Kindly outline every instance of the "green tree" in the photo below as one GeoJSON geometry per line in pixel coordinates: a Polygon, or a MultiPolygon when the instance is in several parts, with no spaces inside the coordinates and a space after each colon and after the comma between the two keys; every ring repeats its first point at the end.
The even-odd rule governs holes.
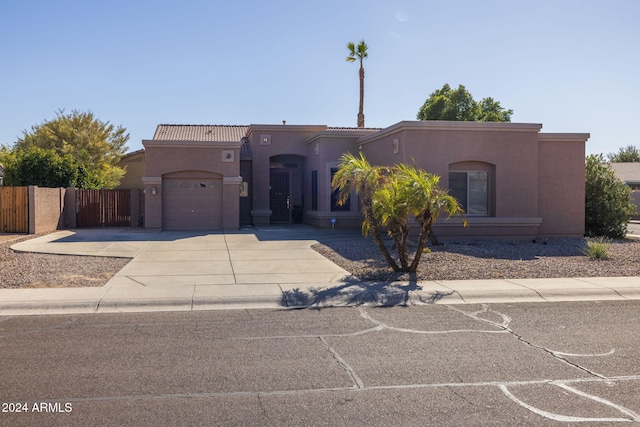
{"type": "Polygon", "coordinates": [[[368,47],[363,39],[356,45],[352,42],[348,42],[347,47],[350,54],[345,58],[349,62],[359,61],[359,81],[360,85],[359,102],[359,110],[357,118],[357,127],[362,128],[364,127],[364,115],[363,111],[364,95],[364,80],[365,74],[363,66],[363,60],[368,57],[368,47]]]}
{"type": "Polygon", "coordinates": [[[490,97],[488,97],[481,100],[478,105],[480,111],[477,120],[485,122],[510,122],[514,110],[505,110],[500,104],[500,102],[496,101],[490,97]]]}
{"type": "Polygon", "coordinates": [[[591,155],[586,158],[585,191],[585,234],[590,237],[600,236],[612,238],[623,238],[626,234],[628,221],[632,215],[636,214],[636,209],[631,200],[631,190],[624,182],[617,178],[614,172],[604,160],[603,155],[591,155]]]}
{"type": "Polygon", "coordinates": [[[5,176],[2,181],[2,185],[11,185],[7,183],[6,174],[10,172],[15,162],[15,156],[13,151],[4,146],[0,146],[0,164],[5,172],[5,176]]]}
{"type": "Polygon", "coordinates": [[[47,150],[53,150],[61,157],[69,155],[81,166],[86,170],[86,178],[85,182],[88,188],[113,188],[117,186],[124,175],[125,171],[116,165],[127,149],[126,144],[130,136],[122,126],[115,127],[108,122],[103,122],[96,118],[92,112],[73,111],[68,115],[59,109],[55,119],[33,126],[29,132],[25,130],[23,138],[19,139],[14,146],[14,150],[25,150],[33,147],[37,147],[47,150]]]}
{"type": "Polygon", "coordinates": [[[513,111],[504,109],[499,102],[490,97],[484,98],[479,102],[475,101],[473,97],[463,85],[459,85],[457,89],[453,89],[446,83],[442,88],[432,92],[418,112],[417,116],[418,120],[474,121],[510,122],[513,111]]]}
{"type": "Polygon", "coordinates": [[[85,174],[84,170],[69,153],[62,157],[53,150],[47,150],[37,147],[32,147],[22,150],[17,150],[14,157],[6,171],[6,185],[21,186],[33,185],[43,187],[81,187],[85,174]]]}
{"type": "Polygon", "coordinates": [[[438,186],[439,177],[412,166],[400,164],[393,167],[379,166],[371,166],[361,153],[358,158],[349,153],[342,155],[340,166],[332,181],[332,189],[339,189],[339,201],[345,201],[353,189],[360,197],[363,215],[363,233],[366,237],[371,231],[375,243],[388,263],[394,271],[411,273],[417,270],[423,251],[432,232],[432,226],[443,212],[449,215],[462,214],[462,209],[454,198],[438,186]],[[416,251],[413,260],[409,260],[409,220],[414,218],[420,229],[416,251]],[[381,231],[384,227],[387,231],[398,253],[399,265],[389,252],[381,237],[381,231]]]}
{"type": "Polygon", "coordinates": [[[617,153],[610,153],[607,155],[609,162],[640,162],[640,149],[637,147],[632,145],[628,145],[625,147],[621,147],[617,153]]]}

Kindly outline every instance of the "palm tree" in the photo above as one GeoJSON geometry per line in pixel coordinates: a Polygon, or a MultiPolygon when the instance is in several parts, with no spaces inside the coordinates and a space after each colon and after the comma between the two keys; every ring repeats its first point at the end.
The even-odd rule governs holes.
{"type": "Polygon", "coordinates": [[[390,176],[390,168],[381,166],[371,166],[361,153],[359,158],[350,153],[344,153],[340,159],[340,165],[332,180],[331,187],[339,190],[338,203],[345,203],[352,190],[360,197],[363,217],[362,228],[363,235],[367,236],[371,233],[375,243],[385,259],[395,272],[401,270],[392,258],[381,237],[381,230],[378,222],[375,218],[374,209],[374,195],[390,176]]]}
{"type": "Polygon", "coordinates": [[[332,181],[332,188],[339,190],[338,203],[346,201],[351,191],[355,191],[360,196],[363,218],[362,230],[365,237],[371,232],[375,243],[388,263],[395,272],[404,272],[415,273],[427,242],[432,234],[432,227],[441,214],[458,215],[464,213],[455,198],[439,187],[439,176],[431,174],[414,166],[400,164],[393,167],[381,166],[371,166],[361,153],[358,158],[348,152],[341,157],[340,166],[332,181]],[[419,238],[414,258],[410,263],[408,246],[410,227],[408,222],[413,217],[419,228],[419,238]],[[389,234],[398,253],[399,265],[390,254],[381,237],[383,228],[389,234]]]}
{"type": "MultiPolygon", "coordinates": [[[[431,228],[443,212],[449,217],[464,214],[463,210],[455,198],[447,193],[448,191],[439,187],[439,176],[429,173],[414,166],[400,164],[395,167],[395,176],[403,190],[402,199],[407,206],[408,215],[414,218],[420,230],[415,256],[411,264],[406,271],[412,272],[416,271],[424,249],[433,232],[431,228]]],[[[405,245],[404,254],[407,254],[406,246],[407,240],[401,241],[405,245]]],[[[463,226],[467,227],[467,222],[464,218],[463,226]]],[[[406,228],[408,232],[408,224],[403,224],[406,228]]],[[[403,267],[407,264],[401,260],[403,267]]],[[[398,252],[402,256],[403,252],[398,252]]]]}
{"type": "Polygon", "coordinates": [[[368,57],[367,51],[368,47],[363,39],[357,46],[353,42],[349,42],[347,46],[349,53],[346,59],[349,62],[354,62],[358,59],[360,64],[359,73],[360,86],[359,109],[357,123],[357,127],[362,128],[364,127],[364,115],[363,111],[364,93],[364,75],[363,60],[368,57]]]}

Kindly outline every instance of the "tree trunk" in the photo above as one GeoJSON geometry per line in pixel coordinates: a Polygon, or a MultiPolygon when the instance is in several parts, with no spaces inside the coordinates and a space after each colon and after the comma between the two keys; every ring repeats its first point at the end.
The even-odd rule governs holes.
{"type": "Polygon", "coordinates": [[[365,219],[369,222],[374,241],[376,245],[389,265],[390,265],[395,272],[400,271],[400,268],[390,255],[388,250],[384,244],[380,235],[380,229],[375,221],[372,207],[370,204],[366,204],[366,200],[363,200],[363,205],[364,209],[365,219]]]}
{"type": "Polygon", "coordinates": [[[363,112],[364,94],[364,68],[361,66],[359,71],[360,83],[359,109],[357,121],[357,127],[362,128],[364,127],[364,116],[363,112]]]}
{"type": "Polygon", "coordinates": [[[421,230],[419,238],[415,256],[413,261],[408,271],[414,273],[416,272],[424,249],[429,238],[431,234],[432,224],[432,218],[427,218],[429,219],[421,221],[421,230]]]}
{"type": "Polygon", "coordinates": [[[408,252],[408,235],[409,231],[408,226],[401,224],[393,224],[391,229],[394,242],[398,255],[400,263],[400,267],[401,271],[405,272],[409,271],[408,252]]]}

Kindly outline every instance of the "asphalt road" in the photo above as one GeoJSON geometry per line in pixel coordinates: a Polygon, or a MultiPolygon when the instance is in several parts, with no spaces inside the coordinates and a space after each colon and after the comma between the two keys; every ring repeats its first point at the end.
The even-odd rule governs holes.
{"type": "Polygon", "coordinates": [[[233,310],[196,312],[0,317],[0,425],[154,425],[276,426],[281,425],[373,426],[476,425],[607,425],[621,421],[640,421],[640,301],[396,307],[392,308],[357,307],[315,310],[233,310]]]}
{"type": "Polygon", "coordinates": [[[627,226],[627,230],[630,235],[640,237],[640,223],[637,221],[633,221],[635,222],[630,222],[627,226]]]}

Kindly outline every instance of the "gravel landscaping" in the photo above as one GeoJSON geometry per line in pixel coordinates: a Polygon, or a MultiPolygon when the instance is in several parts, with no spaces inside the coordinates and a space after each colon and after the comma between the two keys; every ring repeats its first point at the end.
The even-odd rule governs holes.
{"type": "Polygon", "coordinates": [[[556,238],[539,240],[535,242],[518,240],[510,241],[500,240],[484,241],[447,242],[440,246],[429,246],[430,252],[423,255],[415,278],[406,273],[394,273],[380,254],[372,239],[356,239],[348,241],[340,241],[314,245],[314,249],[361,280],[368,281],[419,280],[453,280],[583,277],[640,276],[640,240],[625,239],[611,241],[609,248],[609,256],[607,260],[589,258],[581,253],[581,249],[584,245],[584,239],[556,238]]]}
{"type": "MultiPolygon", "coordinates": [[[[424,253],[417,273],[414,278],[405,273],[394,273],[382,257],[371,239],[356,238],[313,245],[314,249],[361,280],[370,281],[496,279],[573,277],[640,276],[640,240],[627,239],[611,241],[609,249],[609,258],[605,260],[587,258],[580,251],[585,239],[546,239],[535,242],[527,241],[483,241],[447,242],[440,246],[430,246],[431,253],[424,253]]],[[[102,286],[131,260],[125,258],[59,255],[28,253],[15,253],[9,247],[17,242],[36,237],[32,235],[15,240],[0,242],[0,288],[73,287],[102,286]]]]}
{"type": "Polygon", "coordinates": [[[131,259],[125,258],[60,255],[29,253],[17,253],[11,250],[10,246],[21,241],[27,240],[39,236],[31,235],[14,240],[0,242],[0,288],[38,288],[83,287],[102,286],[107,283],[109,279],[125,266],[131,259]]]}

